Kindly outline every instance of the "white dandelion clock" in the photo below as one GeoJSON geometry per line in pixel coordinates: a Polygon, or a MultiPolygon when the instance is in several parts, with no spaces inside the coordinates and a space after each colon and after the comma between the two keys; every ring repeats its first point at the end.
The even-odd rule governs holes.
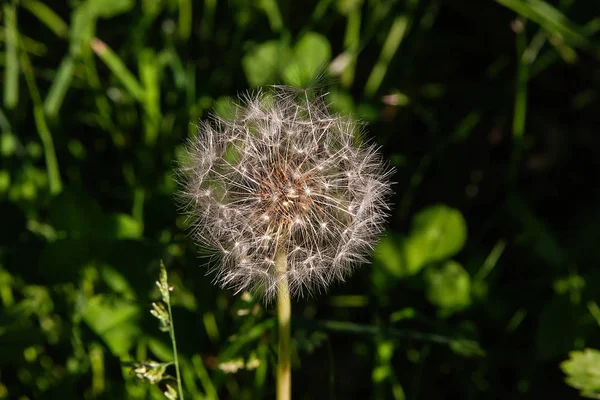
{"type": "Polygon", "coordinates": [[[305,92],[283,87],[276,87],[270,92],[247,96],[235,109],[234,119],[227,120],[217,117],[200,125],[196,136],[190,139],[187,149],[187,161],[179,170],[183,187],[180,194],[191,223],[194,239],[220,256],[213,265],[220,285],[238,290],[260,290],[268,301],[276,295],[279,281],[286,280],[292,296],[300,296],[327,288],[333,281],[342,280],[352,272],[355,266],[368,261],[368,254],[381,231],[389,208],[386,201],[390,193],[389,170],[375,146],[363,143],[359,124],[351,119],[330,113],[322,97],[312,98],[305,92]],[[286,263],[284,267],[277,268],[276,259],[286,263]]]}
{"type": "Polygon", "coordinates": [[[214,267],[220,284],[238,291],[247,290],[261,291],[267,301],[277,296],[279,354],[276,391],[278,400],[288,400],[291,396],[290,328],[291,314],[290,295],[300,296],[327,288],[333,281],[345,279],[358,264],[368,261],[368,254],[382,229],[388,209],[387,198],[390,193],[389,170],[375,146],[364,144],[360,135],[360,125],[349,118],[331,114],[322,97],[310,98],[307,92],[277,86],[272,92],[248,96],[236,107],[234,118],[228,121],[218,117],[200,125],[197,135],[190,140],[187,149],[187,161],[179,170],[183,187],[180,195],[192,226],[193,237],[202,245],[218,255],[214,267]]]}

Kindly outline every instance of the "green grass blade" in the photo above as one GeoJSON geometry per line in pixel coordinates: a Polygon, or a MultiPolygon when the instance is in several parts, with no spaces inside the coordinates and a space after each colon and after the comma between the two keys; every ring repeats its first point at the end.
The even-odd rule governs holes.
{"type": "Polygon", "coordinates": [[[409,22],[407,15],[399,15],[394,20],[382,49],[380,56],[369,77],[365,86],[365,93],[369,96],[373,96],[380,87],[382,83],[390,63],[400,44],[405,35],[409,22]]]}
{"type": "Polygon", "coordinates": [[[577,47],[585,49],[589,49],[596,47],[588,37],[582,28],[568,19],[563,13],[546,2],[539,0],[530,0],[526,1],[520,0],[495,0],[500,4],[514,11],[522,17],[530,20],[538,24],[550,33],[560,35],[564,40],[577,47]]]}
{"type": "Polygon", "coordinates": [[[200,24],[200,37],[205,40],[209,39],[212,33],[214,22],[217,3],[217,0],[205,0],[202,20],[200,24]]]}
{"type": "Polygon", "coordinates": [[[281,32],[283,29],[283,19],[276,0],[260,0],[258,3],[259,7],[263,10],[267,17],[272,31],[275,32],[281,32]]]}
{"type": "Polygon", "coordinates": [[[513,138],[520,138],[524,135],[525,127],[525,121],[527,110],[527,87],[529,64],[525,56],[525,52],[527,48],[527,40],[525,30],[521,21],[520,23],[521,27],[517,31],[516,36],[517,46],[517,57],[518,57],[514,107],[513,126],[513,138]]]}
{"type": "Polygon", "coordinates": [[[187,41],[190,37],[192,26],[192,4],[191,0],[179,0],[179,15],[178,20],[179,36],[181,40],[187,41]]]}
{"type": "Polygon", "coordinates": [[[344,46],[351,56],[351,60],[344,70],[340,78],[342,85],[347,88],[351,87],[354,81],[356,64],[356,60],[360,45],[361,7],[356,7],[348,12],[347,23],[344,46]]]}
{"type": "Polygon", "coordinates": [[[4,25],[6,46],[5,53],[4,100],[4,104],[7,109],[14,109],[18,103],[19,97],[19,66],[17,44],[17,23],[16,6],[13,4],[5,4],[3,8],[4,16],[4,25]]]}
{"type": "Polygon", "coordinates": [[[65,21],[57,14],[45,4],[39,1],[33,0],[21,1],[21,5],[35,16],[59,37],[63,38],[67,37],[69,28],[65,21]]]}
{"type": "Polygon", "coordinates": [[[32,67],[27,52],[20,52],[20,59],[26,81],[33,104],[33,111],[34,121],[42,142],[51,194],[56,195],[62,191],[62,183],[57,159],[52,136],[46,121],[44,110],[39,91],[35,79],[32,67]]]}
{"type": "Polygon", "coordinates": [[[61,63],[51,87],[44,103],[44,110],[49,117],[54,118],[57,116],[62,105],[64,98],[72,80],[74,68],[74,62],[72,56],[66,56],[61,63]]]}
{"type": "Polygon", "coordinates": [[[206,396],[207,400],[218,400],[218,395],[217,391],[214,386],[213,383],[200,355],[194,355],[192,358],[192,363],[194,370],[200,381],[204,389],[206,396]]]}
{"type": "Polygon", "coordinates": [[[511,157],[510,176],[511,182],[515,182],[518,172],[518,167],[520,162],[522,149],[522,138],[525,132],[527,109],[527,105],[529,66],[529,62],[526,56],[527,44],[527,39],[526,32],[523,20],[519,19],[513,22],[513,28],[516,34],[517,69],[516,74],[514,107],[512,128],[513,138],[513,148],[511,157]]]}
{"type": "Polygon", "coordinates": [[[111,71],[121,82],[127,91],[129,92],[131,96],[143,104],[145,94],[143,88],[132,73],[127,68],[119,56],[115,53],[102,40],[95,38],[91,42],[91,47],[96,54],[107,66],[111,71]]]}
{"type": "Polygon", "coordinates": [[[144,120],[145,140],[148,145],[152,145],[156,142],[159,131],[161,118],[160,101],[160,87],[158,59],[155,53],[150,49],[145,49],[141,51],[139,58],[139,72],[144,88],[144,93],[143,104],[146,114],[144,120]]]}

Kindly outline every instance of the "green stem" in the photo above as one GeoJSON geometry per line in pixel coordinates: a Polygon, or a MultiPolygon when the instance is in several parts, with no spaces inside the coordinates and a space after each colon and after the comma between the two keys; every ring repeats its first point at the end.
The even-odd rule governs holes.
{"type": "Polygon", "coordinates": [[[277,300],[279,355],[277,374],[277,381],[276,396],[277,400],[287,400],[291,399],[291,356],[290,346],[291,304],[289,290],[289,285],[287,275],[287,255],[285,251],[279,251],[275,259],[275,267],[278,275],[277,292],[277,300]]]}
{"type": "Polygon", "coordinates": [[[171,338],[173,350],[174,357],[174,361],[176,372],[177,386],[178,384],[179,399],[184,400],[184,393],[182,387],[182,381],[181,377],[179,364],[178,359],[178,355],[174,328],[172,312],[170,301],[170,298],[167,298],[167,303],[170,322],[169,325],[169,331],[171,338]]]}
{"type": "Polygon", "coordinates": [[[62,183],[55,149],[51,132],[47,124],[40,93],[36,83],[32,66],[29,58],[26,52],[22,51],[20,54],[20,60],[25,79],[29,90],[33,105],[33,115],[35,124],[43,146],[49,183],[51,194],[56,195],[62,191],[62,183]]]}

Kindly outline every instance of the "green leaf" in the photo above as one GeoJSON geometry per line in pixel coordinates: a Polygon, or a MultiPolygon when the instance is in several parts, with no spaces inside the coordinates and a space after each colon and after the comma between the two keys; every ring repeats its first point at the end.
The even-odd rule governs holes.
{"type": "Polygon", "coordinates": [[[253,47],[249,52],[245,54],[242,60],[242,66],[249,84],[253,87],[258,87],[277,82],[280,67],[282,59],[289,51],[281,42],[273,40],[259,44],[253,47]]]}
{"type": "Polygon", "coordinates": [[[104,213],[96,200],[84,193],[72,190],[66,190],[52,200],[49,213],[51,225],[58,231],[62,231],[71,239],[87,238],[92,239],[136,239],[142,237],[142,227],[139,222],[130,215],[117,213],[109,214],[104,213]]]}
{"type": "Polygon", "coordinates": [[[319,76],[326,68],[331,58],[331,48],[327,38],[319,34],[312,32],[308,32],[296,43],[293,54],[293,60],[283,69],[283,78],[285,83],[293,86],[302,87],[310,87],[319,76]]]}
{"type": "MultiPolygon", "coordinates": [[[[376,261],[376,266],[382,268],[386,275],[390,275],[399,278],[403,278],[417,274],[428,261],[428,255],[426,243],[419,237],[412,237],[406,238],[399,235],[389,234],[377,243],[374,253],[374,258],[376,261]]],[[[381,284],[385,286],[391,282],[382,281],[381,284]]],[[[381,277],[385,280],[385,276],[381,277]]]]}
{"type": "Polygon", "coordinates": [[[105,231],[108,237],[116,239],[137,239],[142,237],[142,228],[139,222],[131,216],[126,214],[110,214],[104,217],[106,222],[105,231]]]}
{"type": "Polygon", "coordinates": [[[574,351],[569,353],[569,359],[561,363],[560,367],[567,376],[566,381],[567,384],[581,391],[582,396],[593,398],[600,396],[600,351],[588,348],[582,351],[574,351]]]}
{"type": "Polygon", "coordinates": [[[443,205],[435,205],[426,208],[415,215],[412,222],[411,237],[421,248],[420,250],[426,254],[426,258],[428,262],[442,261],[458,253],[463,247],[467,237],[467,229],[465,220],[459,210],[443,205]]]}
{"type": "Polygon", "coordinates": [[[454,261],[448,261],[440,266],[433,266],[428,268],[425,273],[425,280],[427,285],[426,290],[427,299],[434,305],[447,312],[457,311],[465,308],[470,305],[471,301],[470,293],[471,291],[471,279],[467,271],[458,263],[454,261]]]}
{"type": "Polygon", "coordinates": [[[100,273],[104,282],[111,288],[113,292],[123,296],[125,298],[135,298],[135,293],[125,276],[121,272],[114,268],[106,265],[100,268],[100,273]]]}
{"type": "Polygon", "coordinates": [[[464,245],[467,235],[466,224],[460,211],[443,205],[437,205],[426,208],[413,217],[411,233],[408,237],[390,234],[383,238],[376,247],[374,254],[376,264],[384,274],[379,276],[376,269],[374,279],[376,285],[384,287],[390,284],[385,275],[390,275],[399,278],[415,275],[426,265],[433,262],[443,261],[460,251],[464,245]]]}
{"type": "Polygon", "coordinates": [[[138,305],[129,301],[123,299],[99,295],[92,297],[87,303],[83,315],[83,319],[88,326],[99,336],[103,339],[114,355],[125,355],[141,332],[139,325],[140,309],[138,305]]]}

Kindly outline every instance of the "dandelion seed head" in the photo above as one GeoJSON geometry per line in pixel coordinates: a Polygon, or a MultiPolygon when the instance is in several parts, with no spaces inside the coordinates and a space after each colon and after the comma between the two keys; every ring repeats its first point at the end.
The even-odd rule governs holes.
{"type": "Polygon", "coordinates": [[[229,121],[218,117],[200,124],[197,135],[187,141],[187,159],[178,170],[182,187],[179,198],[190,222],[192,237],[201,245],[215,251],[218,255],[213,268],[221,285],[242,292],[248,290],[261,290],[267,300],[274,297],[281,274],[275,270],[274,261],[277,252],[284,251],[287,258],[287,275],[292,296],[323,291],[335,280],[343,280],[359,264],[368,260],[367,256],[383,227],[389,207],[387,202],[390,192],[390,170],[374,146],[363,141],[359,124],[352,119],[331,114],[322,97],[310,98],[306,93],[283,87],[277,87],[270,91],[245,96],[235,110],[235,117],[229,121]]]}

